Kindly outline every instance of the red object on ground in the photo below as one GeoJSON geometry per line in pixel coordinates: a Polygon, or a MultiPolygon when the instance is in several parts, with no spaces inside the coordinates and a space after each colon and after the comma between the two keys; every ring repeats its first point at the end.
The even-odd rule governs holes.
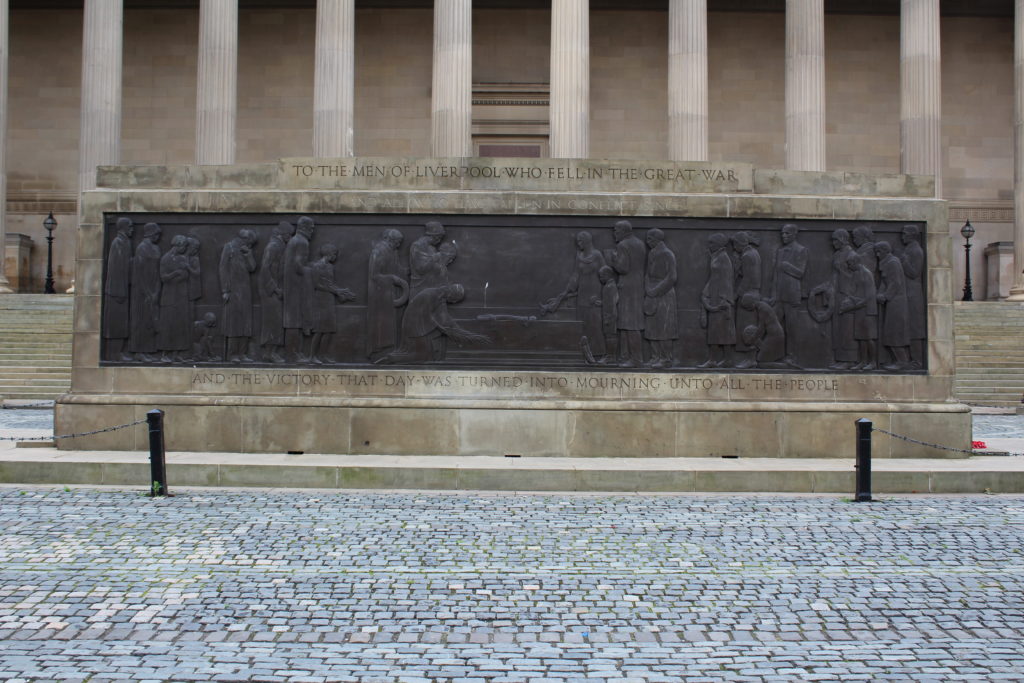
{"type": "Polygon", "coordinates": [[[984,441],[972,441],[972,449],[983,449],[987,448],[987,447],[984,441]]]}

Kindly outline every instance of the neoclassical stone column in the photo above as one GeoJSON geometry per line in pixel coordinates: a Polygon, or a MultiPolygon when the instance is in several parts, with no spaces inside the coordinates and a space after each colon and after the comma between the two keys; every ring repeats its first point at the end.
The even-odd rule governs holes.
{"type": "MultiPolygon", "coordinates": [[[[9,5],[8,0],[0,0],[0,248],[5,249],[6,239],[6,152],[7,130],[7,103],[9,44],[9,5]]],[[[0,250],[0,293],[9,293],[13,291],[6,277],[3,256],[4,252],[0,250]]]]}
{"type": "Polygon", "coordinates": [[[200,16],[197,91],[196,162],[201,165],[233,164],[235,160],[236,140],[235,136],[237,100],[237,39],[238,19],[237,0],[200,0],[200,16]]]}
{"type": "Polygon", "coordinates": [[[589,0],[552,0],[550,103],[550,155],[554,158],[585,158],[589,156],[589,0]]]}
{"type": "Polygon", "coordinates": [[[315,63],[313,153],[317,157],[348,157],[353,155],[354,85],[354,0],[317,0],[315,63]]]}
{"type": "Polygon", "coordinates": [[[708,115],[707,0],[670,0],[669,11],[669,67],[668,71],[669,159],[676,160],[708,161],[708,115]]]}
{"type": "Polygon", "coordinates": [[[941,109],[940,0],[901,0],[901,169],[903,173],[930,175],[935,177],[936,197],[942,197],[941,109]]]}
{"type": "Polygon", "coordinates": [[[786,0],[786,69],[785,92],[786,114],[786,167],[791,170],[812,171],[824,171],[826,167],[825,136],[825,68],[824,45],[824,13],[823,0],[786,0]]]}
{"type": "Polygon", "coordinates": [[[84,191],[96,188],[95,172],[98,165],[116,164],[120,162],[122,62],[123,9],[122,0],[84,0],[79,159],[79,190],[84,191]]]}
{"type": "Polygon", "coordinates": [[[463,157],[472,155],[471,121],[472,105],[472,0],[434,0],[434,23],[432,99],[432,154],[439,157],[463,157]]]}
{"type": "Polygon", "coordinates": [[[1014,87],[1015,93],[1014,126],[1014,257],[1015,278],[1008,297],[1009,301],[1024,301],[1024,0],[1015,0],[1014,35],[1014,87]]]}

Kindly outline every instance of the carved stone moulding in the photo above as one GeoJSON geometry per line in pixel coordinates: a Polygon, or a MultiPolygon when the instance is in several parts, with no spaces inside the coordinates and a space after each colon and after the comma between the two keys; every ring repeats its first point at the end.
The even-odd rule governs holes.
{"type": "Polygon", "coordinates": [[[105,217],[101,365],[303,366],[606,371],[727,371],[901,373],[927,373],[925,226],[924,222],[876,221],[509,215],[313,214],[106,213],[105,217]]]}

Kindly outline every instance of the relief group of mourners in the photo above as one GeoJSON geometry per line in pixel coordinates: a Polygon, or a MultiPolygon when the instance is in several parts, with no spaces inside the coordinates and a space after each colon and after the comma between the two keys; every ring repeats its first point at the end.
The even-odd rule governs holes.
{"type": "MultiPolygon", "coordinates": [[[[219,305],[197,316],[197,307],[203,296],[199,238],[178,233],[161,253],[161,227],[146,222],[141,240],[131,249],[135,226],[129,217],[118,218],[106,261],[102,326],[107,360],[127,362],[193,362],[197,361],[331,363],[334,335],[341,331],[335,307],[356,297],[334,280],[339,247],[326,242],[311,256],[314,220],[306,216],[277,224],[257,260],[257,232],[244,227],[221,248],[218,260],[219,305]]],[[[899,254],[868,225],[832,231],[829,276],[812,288],[807,282],[811,251],[799,241],[799,226],[790,222],[780,228],[780,242],[764,269],[760,247],[762,231],[717,232],[707,237],[707,277],[699,293],[698,318],[709,354],[699,368],[800,368],[808,317],[829,333],[832,370],[893,371],[922,369],[925,357],[926,322],[923,280],[925,260],[917,224],[903,225],[899,254]]],[[[575,314],[582,327],[579,345],[584,363],[629,368],[670,368],[678,365],[674,348],[681,335],[677,292],[678,262],[661,228],[648,228],[641,241],[629,220],[618,220],[612,230],[613,248],[597,249],[591,231],[577,232],[574,266],[563,290],[540,304],[540,318],[554,314],[568,299],[575,299],[575,314]]],[[[372,243],[368,263],[365,329],[358,332],[365,363],[419,364],[445,360],[448,342],[480,346],[493,340],[460,327],[447,308],[465,299],[465,287],[449,280],[449,269],[459,252],[439,221],[427,221],[423,234],[409,245],[406,261],[401,258],[403,232],[389,227],[372,243]]],[[[537,321],[537,316],[487,315],[477,319],[537,321]]]]}
{"type": "MultiPolygon", "coordinates": [[[[745,368],[803,369],[799,361],[802,347],[810,342],[802,328],[805,314],[828,328],[833,358],[827,369],[857,371],[922,369],[925,360],[926,310],[922,279],[926,264],[917,224],[902,226],[900,254],[895,254],[889,241],[875,239],[871,226],[861,224],[852,233],[840,228],[831,233],[832,252],[830,277],[808,291],[807,281],[810,250],[798,241],[799,227],[791,222],[780,229],[781,245],[775,250],[768,268],[762,268],[759,232],[714,233],[707,238],[708,275],[699,297],[699,324],[704,331],[709,356],[698,368],[745,368]]],[[[614,248],[602,251],[594,247],[592,233],[584,231],[576,235],[577,254],[574,270],[563,291],[542,304],[542,312],[552,313],[568,298],[576,297],[577,318],[584,324],[581,344],[586,362],[631,367],[667,368],[674,366],[673,345],[680,336],[677,318],[677,261],[660,228],[647,229],[644,242],[634,235],[631,221],[621,220],[613,227],[614,248]]]]}

